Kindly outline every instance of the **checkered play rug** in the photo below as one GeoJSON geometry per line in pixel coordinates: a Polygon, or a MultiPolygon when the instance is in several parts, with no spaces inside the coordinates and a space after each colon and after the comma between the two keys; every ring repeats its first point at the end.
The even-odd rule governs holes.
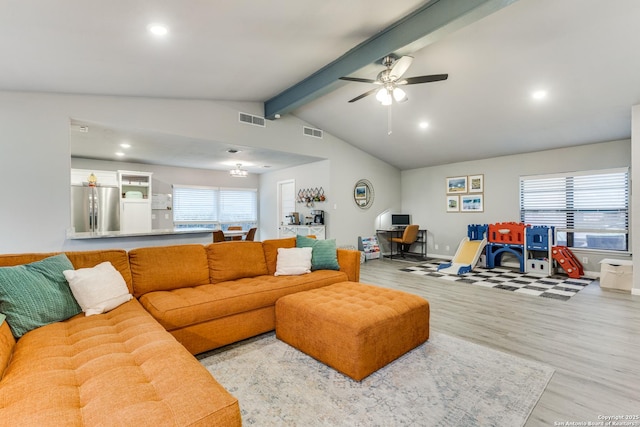
{"type": "Polygon", "coordinates": [[[460,275],[454,275],[438,272],[436,267],[443,262],[434,260],[420,265],[399,269],[403,271],[424,276],[461,283],[465,283],[511,291],[537,296],[562,300],[568,300],[594,280],[585,278],[575,279],[562,275],[555,275],[548,277],[543,277],[521,273],[516,269],[505,267],[498,267],[491,269],[476,267],[471,272],[460,275]]]}

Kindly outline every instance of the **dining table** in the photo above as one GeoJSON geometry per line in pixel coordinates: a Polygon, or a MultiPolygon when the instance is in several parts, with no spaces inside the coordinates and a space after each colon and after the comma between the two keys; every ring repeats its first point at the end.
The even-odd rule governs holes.
{"type": "Polygon", "coordinates": [[[233,240],[234,237],[238,237],[238,236],[242,237],[246,236],[247,232],[246,230],[225,230],[224,233],[225,240],[230,241],[228,240],[233,240]]]}

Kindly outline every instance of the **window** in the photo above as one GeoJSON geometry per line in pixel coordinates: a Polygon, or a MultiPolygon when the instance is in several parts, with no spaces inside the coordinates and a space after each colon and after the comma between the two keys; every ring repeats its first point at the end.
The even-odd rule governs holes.
{"type": "Polygon", "coordinates": [[[572,173],[520,177],[520,220],[526,224],[554,226],[556,231],[556,244],[574,248],[621,251],[628,251],[629,207],[629,179],[628,168],[611,170],[576,172],[572,173]]]}
{"type": "Polygon", "coordinates": [[[178,185],[173,185],[173,208],[174,224],[176,228],[196,228],[215,229],[219,228],[226,230],[229,225],[240,225],[246,230],[257,225],[257,189],[240,189],[178,185]]]}

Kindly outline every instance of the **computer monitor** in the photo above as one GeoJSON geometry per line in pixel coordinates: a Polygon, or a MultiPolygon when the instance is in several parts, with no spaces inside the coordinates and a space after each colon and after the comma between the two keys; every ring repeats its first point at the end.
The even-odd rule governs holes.
{"type": "Polygon", "coordinates": [[[405,227],[411,224],[411,218],[409,214],[392,214],[391,217],[391,226],[394,227],[405,227]]]}

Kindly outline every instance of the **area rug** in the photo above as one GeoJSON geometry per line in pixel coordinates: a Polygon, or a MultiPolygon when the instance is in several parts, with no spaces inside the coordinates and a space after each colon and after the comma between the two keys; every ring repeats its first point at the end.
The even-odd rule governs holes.
{"type": "Polygon", "coordinates": [[[279,340],[271,333],[198,356],[201,362],[223,386],[239,400],[244,425],[269,426],[501,426],[509,427],[523,426],[553,374],[553,369],[546,365],[507,354],[446,335],[432,332],[430,340],[358,383],[279,340]]]}
{"type": "Polygon", "coordinates": [[[594,280],[584,278],[576,279],[561,275],[555,275],[548,277],[537,276],[519,272],[519,270],[506,267],[498,267],[491,269],[475,267],[473,271],[460,275],[449,274],[437,271],[438,266],[443,261],[430,261],[419,265],[401,268],[400,270],[411,273],[452,282],[465,283],[515,292],[525,294],[566,301],[590,284],[594,280]]]}

